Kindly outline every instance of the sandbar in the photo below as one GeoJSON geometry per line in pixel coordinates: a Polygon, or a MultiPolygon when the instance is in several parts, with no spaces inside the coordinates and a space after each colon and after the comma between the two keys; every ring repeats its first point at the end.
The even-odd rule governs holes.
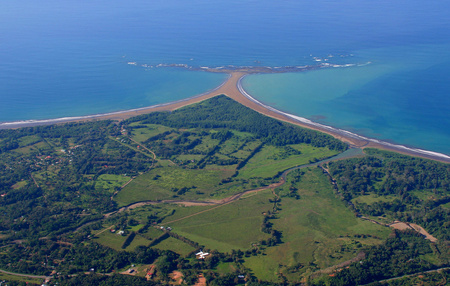
{"type": "MultiPolygon", "coordinates": [[[[208,92],[189,98],[183,100],[141,108],[123,111],[87,116],[61,118],[57,119],[2,123],[0,125],[0,129],[6,129],[63,123],[93,120],[124,120],[139,115],[159,111],[171,111],[223,94],[244,105],[260,113],[273,118],[307,128],[326,133],[350,145],[350,147],[365,149],[369,147],[391,151],[404,154],[443,162],[450,163],[450,156],[435,152],[398,145],[362,136],[340,129],[316,123],[307,119],[283,112],[259,102],[243,90],[241,83],[242,78],[249,74],[260,73],[265,71],[246,69],[220,70],[220,72],[229,73],[229,78],[218,87],[208,92]]],[[[209,72],[218,72],[216,69],[209,72]]]]}

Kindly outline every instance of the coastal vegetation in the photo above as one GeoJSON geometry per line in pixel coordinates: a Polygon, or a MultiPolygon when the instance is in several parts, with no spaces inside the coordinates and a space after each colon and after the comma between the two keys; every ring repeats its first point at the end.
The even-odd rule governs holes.
{"type": "MultiPolygon", "coordinates": [[[[0,269],[15,273],[51,276],[51,281],[63,285],[157,285],[173,283],[181,274],[184,285],[194,285],[200,278],[210,285],[357,285],[413,274],[388,283],[396,285],[402,281],[436,281],[448,278],[448,272],[424,274],[421,279],[416,273],[447,267],[450,263],[449,243],[450,239],[450,166],[446,164],[368,148],[361,157],[321,161],[346,151],[347,145],[328,135],[289,124],[262,115],[224,96],[217,97],[170,112],[156,112],[120,121],[96,121],[34,127],[0,131],[0,269]],[[211,253],[204,259],[198,259],[195,254],[201,250],[211,253]],[[396,226],[403,222],[403,231],[396,226]]],[[[18,284],[23,282],[36,283],[36,279],[5,274],[0,277],[18,284]]]]}

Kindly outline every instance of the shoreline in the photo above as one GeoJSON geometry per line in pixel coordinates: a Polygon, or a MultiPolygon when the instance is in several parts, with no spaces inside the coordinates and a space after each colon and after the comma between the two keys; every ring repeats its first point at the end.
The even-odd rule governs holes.
{"type": "Polygon", "coordinates": [[[308,119],[278,110],[257,100],[247,93],[243,88],[241,82],[244,77],[250,74],[265,73],[265,71],[244,69],[242,70],[224,70],[220,71],[216,70],[204,70],[208,72],[218,72],[227,73],[228,77],[225,81],[215,88],[204,93],[188,98],[166,103],[145,107],[102,114],[41,120],[31,120],[0,123],[0,129],[10,129],[75,122],[79,122],[95,120],[115,120],[120,121],[132,117],[152,112],[161,111],[172,111],[185,106],[189,105],[223,94],[231,98],[249,108],[270,117],[306,128],[326,133],[348,144],[352,147],[364,149],[370,147],[391,151],[407,155],[430,159],[446,163],[450,163],[450,156],[441,153],[385,142],[381,140],[370,138],[353,133],[349,131],[337,128],[314,122],[308,119]]]}
{"type": "Polygon", "coordinates": [[[5,129],[12,129],[48,125],[75,122],[80,122],[94,120],[123,120],[135,116],[152,112],[159,111],[174,110],[206,99],[212,97],[211,94],[220,89],[223,85],[227,83],[231,77],[229,73],[228,76],[219,86],[200,94],[192,96],[188,98],[178,100],[144,107],[115,111],[111,112],[80,116],[65,117],[50,119],[27,120],[7,122],[0,122],[0,130],[5,129]]]}
{"type": "MultiPolygon", "coordinates": [[[[363,149],[366,148],[376,148],[395,152],[403,154],[435,160],[447,163],[450,163],[450,156],[437,152],[391,143],[376,139],[367,137],[342,129],[333,127],[319,123],[314,122],[308,119],[281,111],[265,104],[255,99],[244,90],[241,84],[242,79],[247,75],[244,75],[238,80],[237,87],[242,94],[255,103],[269,110],[277,113],[282,116],[297,121],[294,124],[326,133],[348,143],[354,147],[363,149]],[[366,141],[366,143],[362,145],[353,144],[354,140],[360,141],[366,141]]],[[[278,118],[276,118],[282,120],[284,119],[278,118]]]]}

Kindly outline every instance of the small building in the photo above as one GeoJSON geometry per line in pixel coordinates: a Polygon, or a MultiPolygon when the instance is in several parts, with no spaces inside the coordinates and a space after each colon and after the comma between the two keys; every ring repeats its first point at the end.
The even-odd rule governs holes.
{"type": "Polygon", "coordinates": [[[147,280],[151,280],[155,272],[155,265],[151,265],[150,269],[147,271],[146,276],[145,276],[147,280]]]}

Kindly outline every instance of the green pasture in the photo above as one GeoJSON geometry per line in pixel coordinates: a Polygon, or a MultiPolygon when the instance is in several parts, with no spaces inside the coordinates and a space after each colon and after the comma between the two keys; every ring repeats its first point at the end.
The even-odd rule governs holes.
{"type": "Polygon", "coordinates": [[[158,244],[152,247],[162,250],[170,250],[175,252],[183,256],[187,255],[193,251],[195,251],[195,248],[179,240],[172,237],[168,237],[168,238],[158,243],[158,244]]]}
{"type": "Polygon", "coordinates": [[[223,165],[213,164],[209,164],[204,167],[204,170],[219,170],[226,171],[234,173],[237,166],[237,164],[229,165],[223,165]]]}
{"type": "Polygon", "coordinates": [[[302,153],[298,155],[287,155],[283,154],[286,148],[269,145],[265,145],[259,152],[255,154],[239,172],[239,178],[243,178],[246,179],[254,177],[259,177],[263,178],[276,176],[275,175],[279,172],[289,168],[306,164],[317,159],[327,158],[337,154],[339,152],[330,150],[327,148],[314,147],[304,144],[288,145],[288,146],[302,153]]]}
{"type": "Polygon", "coordinates": [[[235,136],[233,136],[222,144],[218,153],[229,155],[239,150],[238,149],[244,142],[239,137],[235,136]]]}
{"type": "Polygon", "coordinates": [[[120,251],[122,250],[121,246],[122,246],[127,237],[128,236],[123,236],[116,233],[118,232],[112,233],[109,231],[111,230],[106,230],[98,235],[95,239],[96,242],[116,250],[120,251]]]}
{"type": "Polygon", "coordinates": [[[154,158],[154,155],[147,150],[143,148],[139,148],[138,149],[139,145],[125,137],[124,139],[118,139],[112,137],[108,137],[112,140],[122,145],[123,146],[128,148],[149,158],[152,159],[154,158]]]}
{"type": "MultiPolygon", "coordinates": [[[[390,233],[389,229],[357,218],[334,193],[328,179],[318,168],[309,169],[301,177],[300,182],[295,182],[294,187],[298,188],[299,200],[289,197],[282,197],[280,205],[281,209],[274,220],[270,220],[274,229],[282,232],[282,243],[274,247],[270,247],[265,250],[266,255],[260,259],[252,257],[245,259],[245,265],[253,270],[257,277],[274,281],[278,279],[277,272],[282,271],[284,275],[295,281],[300,279],[299,274],[314,271],[316,266],[320,268],[326,268],[352,258],[357,254],[362,245],[379,244],[390,233]],[[299,264],[303,267],[295,274],[289,273],[288,268],[299,264]],[[368,236],[373,235],[379,238],[368,236]]],[[[281,189],[277,190],[280,194],[288,193],[292,183],[287,183],[281,189]]],[[[288,175],[287,182],[292,181],[294,176],[299,173],[288,175]]]]}
{"type": "Polygon", "coordinates": [[[181,154],[183,155],[178,155],[173,157],[173,161],[175,161],[180,164],[185,164],[188,166],[195,166],[198,161],[199,161],[206,156],[205,155],[189,154],[181,154]]]}
{"type": "Polygon", "coordinates": [[[353,199],[352,200],[353,203],[365,203],[369,205],[370,205],[377,202],[392,202],[392,201],[397,198],[394,195],[380,196],[376,194],[371,194],[367,195],[359,196],[353,199]]]}
{"type": "MultiPolygon", "coordinates": [[[[170,223],[173,232],[179,234],[199,243],[210,249],[216,249],[223,252],[231,252],[232,249],[249,249],[252,243],[256,243],[263,239],[267,239],[269,235],[260,231],[263,218],[263,213],[271,210],[273,205],[269,201],[273,196],[269,190],[261,192],[254,196],[217,207],[203,213],[170,223]]],[[[176,217],[168,217],[162,223],[173,221],[176,217]]],[[[177,217],[181,219],[180,214],[177,217]]]]}
{"type": "Polygon", "coordinates": [[[175,163],[172,163],[170,160],[158,159],[156,162],[155,166],[167,167],[174,166],[175,166],[175,163]]]}
{"type": "Polygon", "coordinates": [[[138,231],[145,225],[143,224],[137,224],[139,225],[129,226],[128,226],[131,232],[132,231],[136,232],[138,231]]]}
{"type": "Polygon", "coordinates": [[[24,180],[25,181],[21,181],[17,183],[12,186],[13,189],[18,189],[22,188],[28,184],[28,181],[24,180]]]}
{"type": "Polygon", "coordinates": [[[226,160],[230,159],[230,157],[226,155],[220,153],[217,153],[214,155],[217,159],[222,160],[226,160]]]}
{"type": "Polygon", "coordinates": [[[220,140],[216,139],[212,139],[212,138],[208,136],[209,137],[204,137],[202,138],[202,142],[193,149],[194,152],[204,153],[206,154],[216,146],[219,144],[220,140]]]}
{"type": "Polygon", "coordinates": [[[199,197],[198,192],[208,195],[212,193],[218,183],[223,179],[230,176],[232,172],[208,170],[183,169],[178,167],[164,167],[154,169],[136,178],[116,195],[115,199],[120,206],[127,205],[134,202],[149,200],[165,200],[178,198],[178,194],[172,190],[176,189],[180,189],[184,187],[190,188],[185,194],[179,195],[179,199],[187,200],[188,199],[195,199],[199,197]]]}
{"type": "Polygon", "coordinates": [[[131,243],[125,250],[128,251],[132,251],[136,249],[136,247],[141,246],[147,246],[152,242],[139,234],[136,234],[136,235],[131,243]]]}
{"type": "Polygon", "coordinates": [[[216,205],[200,206],[192,206],[186,207],[186,206],[170,204],[171,205],[165,204],[164,205],[170,208],[173,212],[171,215],[166,217],[160,224],[166,227],[170,227],[169,226],[173,228],[173,225],[170,223],[173,221],[185,218],[187,216],[194,215],[200,212],[216,207],[216,205]]]}
{"type": "Polygon", "coordinates": [[[246,143],[245,144],[241,149],[245,151],[247,151],[252,152],[255,148],[261,144],[261,141],[259,139],[255,139],[255,140],[250,141],[246,143]]]}
{"type": "Polygon", "coordinates": [[[142,225],[147,223],[149,215],[158,214],[162,212],[166,212],[165,204],[161,204],[159,205],[144,205],[138,208],[132,209],[127,211],[130,217],[137,221],[142,225]]]}
{"type": "Polygon", "coordinates": [[[145,246],[149,245],[151,241],[138,234],[137,233],[135,237],[131,243],[127,248],[123,249],[122,250],[122,246],[125,241],[127,237],[126,235],[124,236],[117,234],[117,232],[113,233],[109,231],[111,230],[107,230],[98,235],[98,238],[94,238],[96,242],[108,247],[109,247],[118,251],[122,251],[124,250],[128,251],[132,251],[138,246],[145,246]]]}
{"type": "Polygon", "coordinates": [[[26,136],[19,138],[19,147],[23,147],[31,145],[41,141],[43,140],[37,135],[29,135],[31,136],[26,136]]]}
{"type": "Polygon", "coordinates": [[[174,129],[166,126],[155,124],[142,124],[139,122],[134,122],[136,123],[132,123],[128,126],[132,127],[132,133],[131,131],[132,137],[133,139],[139,142],[143,142],[152,137],[165,132],[169,131],[174,129]]]}
{"type": "Polygon", "coordinates": [[[228,155],[235,157],[239,159],[244,159],[248,157],[251,153],[251,151],[245,150],[238,150],[235,152],[228,155]]]}
{"type": "Polygon", "coordinates": [[[95,188],[98,190],[102,189],[108,191],[112,193],[115,191],[115,188],[119,188],[123,185],[130,180],[130,177],[121,175],[106,174],[102,174],[96,179],[95,184],[95,188]]]}
{"type": "Polygon", "coordinates": [[[177,160],[182,161],[190,161],[192,160],[197,161],[201,160],[204,156],[205,155],[189,154],[184,154],[176,156],[177,160]]]}
{"type": "Polygon", "coordinates": [[[153,227],[149,227],[145,233],[142,235],[153,240],[154,239],[162,235],[162,231],[153,227]]]}
{"type": "Polygon", "coordinates": [[[233,273],[236,269],[234,265],[234,263],[226,262],[220,262],[216,267],[216,269],[218,273],[223,275],[224,274],[233,273]]]}
{"type": "Polygon", "coordinates": [[[268,255],[263,256],[260,255],[256,256],[251,256],[245,259],[244,265],[252,270],[252,273],[259,279],[266,281],[278,281],[278,277],[277,273],[279,272],[279,262],[271,258],[273,257],[268,255]]]}
{"type": "Polygon", "coordinates": [[[425,201],[429,200],[433,200],[438,198],[442,198],[443,196],[447,195],[447,191],[444,189],[437,189],[433,190],[416,190],[411,192],[412,194],[420,199],[425,201]]]}
{"type": "Polygon", "coordinates": [[[217,188],[214,192],[214,193],[210,195],[213,199],[219,199],[223,198],[228,197],[234,194],[259,188],[264,186],[268,186],[262,180],[258,179],[250,179],[248,180],[237,180],[227,183],[225,183],[218,187],[217,188]]]}
{"type": "Polygon", "coordinates": [[[52,147],[45,142],[43,141],[38,141],[37,143],[25,146],[14,150],[16,152],[23,154],[28,154],[33,151],[44,150],[49,150],[53,149],[52,147]]]}

